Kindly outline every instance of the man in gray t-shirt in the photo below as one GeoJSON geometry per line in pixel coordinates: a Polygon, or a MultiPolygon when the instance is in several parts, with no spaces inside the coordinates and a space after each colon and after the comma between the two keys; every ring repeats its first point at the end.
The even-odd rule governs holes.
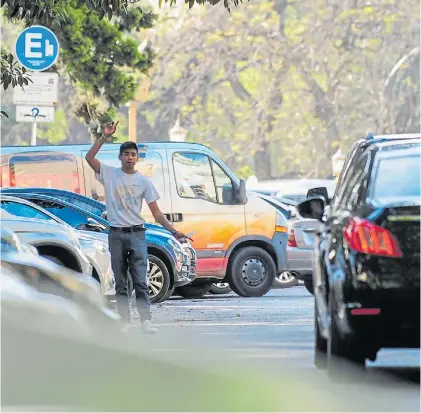
{"type": "Polygon", "coordinates": [[[138,148],[136,143],[132,142],[123,143],[120,147],[119,158],[121,162],[121,168],[116,168],[102,163],[95,157],[102,145],[115,133],[118,122],[106,126],[102,137],[97,140],[85,156],[86,160],[95,172],[97,178],[104,186],[108,220],[110,225],[109,240],[112,267],[114,274],[116,285],[117,308],[123,320],[129,325],[130,321],[129,302],[127,289],[128,271],[130,271],[136,296],[136,303],[143,329],[146,333],[155,333],[156,329],[150,324],[151,315],[147,276],[147,245],[145,237],[145,222],[141,215],[143,200],[147,203],[155,219],[178,239],[186,237],[185,235],[176,231],[160,210],[157,203],[159,195],[152,182],[135,169],[138,158],[138,148]]]}

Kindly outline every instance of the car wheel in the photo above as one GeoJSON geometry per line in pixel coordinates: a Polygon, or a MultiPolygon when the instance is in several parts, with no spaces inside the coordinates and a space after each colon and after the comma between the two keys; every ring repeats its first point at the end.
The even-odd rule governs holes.
{"type": "Polygon", "coordinates": [[[58,258],[54,256],[47,255],[43,255],[41,256],[57,264],[58,265],[65,267],[66,267],[62,261],[58,258]]]}
{"type": "Polygon", "coordinates": [[[230,263],[227,279],[232,290],[240,296],[247,297],[259,297],[265,295],[271,288],[276,275],[276,269],[275,264],[270,254],[261,248],[257,247],[246,247],[241,249],[235,254],[230,263]]]}
{"type": "Polygon", "coordinates": [[[304,280],[304,285],[307,291],[312,295],[314,295],[313,281],[311,280],[304,280]]]}
{"type": "Polygon", "coordinates": [[[165,301],[170,298],[173,294],[175,290],[175,288],[173,285],[167,292],[164,297],[162,301],[161,302],[165,301]]]}
{"type": "Polygon", "coordinates": [[[232,291],[228,283],[224,283],[220,282],[222,283],[213,283],[209,291],[212,294],[216,295],[227,294],[232,291]]]}
{"type": "Polygon", "coordinates": [[[335,312],[332,303],[333,300],[329,296],[329,316],[330,320],[329,325],[329,337],[327,341],[327,365],[329,378],[335,381],[347,379],[352,369],[360,369],[365,367],[365,356],[360,346],[351,340],[344,340],[339,333],[336,321],[335,312]]]}
{"type": "Polygon", "coordinates": [[[315,303],[314,314],[314,327],[315,333],[314,338],[315,342],[315,346],[314,363],[317,368],[322,369],[326,369],[327,365],[327,340],[321,335],[320,330],[317,319],[317,306],[315,303]]]}
{"type": "Polygon", "coordinates": [[[208,283],[204,284],[191,284],[176,288],[176,293],[183,297],[184,298],[191,299],[200,298],[204,296],[210,289],[212,285],[212,283],[208,283]]]}
{"type": "Polygon", "coordinates": [[[279,281],[279,288],[283,289],[285,288],[289,288],[297,285],[298,283],[298,279],[290,272],[283,272],[277,276],[277,280],[279,281]]]}
{"type": "Polygon", "coordinates": [[[149,295],[151,303],[158,303],[164,301],[167,294],[169,290],[171,282],[169,273],[167,268],[163,261],[157,257],[149,254],[148,257],[148,273],[149,295]]]}

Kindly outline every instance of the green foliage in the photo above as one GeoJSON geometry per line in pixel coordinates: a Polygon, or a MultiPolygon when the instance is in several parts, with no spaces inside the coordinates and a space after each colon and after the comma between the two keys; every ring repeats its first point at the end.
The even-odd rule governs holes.
{"type": "MultiPolygon", "coordinates": [[[[97,1],[93,0],[80,0],[8,1],[2,2],[7,12],[7,18],[15,22],[23,21],[27,26],[37,24],[49,27],[56,35],[60,43],[60,63],[51,70],[58,70],[68,75],[77,89],[81,102],[75,111],[93,131],[104,118],[108,119],[110,113],[115,113],[115,109],[133,99],[136,93],[139,76],[149,70],[152,65],[153,53],[149,47],[139,52],[137,40],[126,34],[134,30],[139,31],[143,28],[151,28],[156,17],[148,8],[133,7],[127,10],[127,4],[120,0],[97,1]]],[[[13,57],[5,52],[2,56],[1,82],[5,90],[10,86],[24,86],[29,83],[26,71],[17,64],[13,57]]]]}
{"type": "Polygon", "coordinates": [[[155,66],[150,98],[141,108],[147,115],[141,128],[150,132],[150,139],[163,138],[180,114],[183,127],[189,129],[189,138],[209,145],[235,170],[242,171],[245,166],[256,172],[259,180],[284,176],[309,177],[330,177],[331,157],[339,145],[345,152],[354,140],[371,130],[378,133],[417,132],[420,126],[419,87],[419,2],[412,0],[401,2],[374,0],[369,4],[359,0],[341,3],[322,0],[307,2],[271,0],[263,2],[254,2],[236,9],[229,15],[218,9],[194,9],[180,16],[183,21],[181,29],[169,20],[162,20],[157,26],[161,32],[156,45],[160,50],[155,66]],[[405,60],[394,73],[394,67],[401,59],[405,60]]]}

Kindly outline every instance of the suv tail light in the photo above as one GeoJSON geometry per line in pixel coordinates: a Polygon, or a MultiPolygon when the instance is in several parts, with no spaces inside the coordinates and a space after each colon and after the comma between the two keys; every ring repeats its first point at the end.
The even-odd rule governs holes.
{"type": "Polygon", "coordinates": [[[356,218],[352,218],[344,230],[344,236],[350,248],[358,252],[368,254],[392,257],[402,257],[403,255],[396,239],[390,231],[374,224],[367,220],[356,218]]]}
{"type": "Polygon", "coordinates": [[[291,229],[288,236],[288,246],[293,247],[297,247],[297,243],[295,237],[295,233],[293,229],[291,229]]]}

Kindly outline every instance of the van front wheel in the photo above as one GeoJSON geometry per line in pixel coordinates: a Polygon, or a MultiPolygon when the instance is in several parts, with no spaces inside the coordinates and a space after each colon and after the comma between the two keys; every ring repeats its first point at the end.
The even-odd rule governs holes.
{"type": "Polygon", "coordinates": [[[275,264],[270,254],[261,248],[257,247],[244,247],[234,254],[230,262],[227,279],[230,286],[233,291],[240,296],[247,297],[257,297],[265,295],[271,289],[276,273],[276,269],[275,264]]]}

